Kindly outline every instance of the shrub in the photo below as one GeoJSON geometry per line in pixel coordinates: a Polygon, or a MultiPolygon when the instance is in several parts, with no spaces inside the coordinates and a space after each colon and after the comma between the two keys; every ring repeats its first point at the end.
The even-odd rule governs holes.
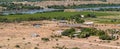
{"type": "Polygon", "coordinates": [[[107,35],[103,35],[99,36],[100,39],[105,40],[113,40],[114,38],[114,37],[107,35]]]}
{"type": "Polygon", "coordinates": [[[1,46],[0,46],[1,49],[3,47],[1,46]]]}
{"type": "Polygon", "coordinates": [[[20,46],[18,45],[14,46],[17,48],[20,48],[20,46]]]}
{"type": "Polygon", "coordinates": [[[44,42],[50,41],[49,38],[41,38],[41,40],[46,41],[44,42]]]}
{"type": "Polygon", "coordinates": [[[74,49],[81,49],[77,47],[73,47],[75,48],[71,48],[74,49]]]}
{"type": "Polygon", "coordinates": [[[80,34],[76,37],[81,38],[85,38],[90,36],[89,32],[80,32],[80,34]]]}
{"type": "Polygon", "coordinates": [[[34,47],[34,49],[40,49],[38,47],[34,47]]]}
{"type": "Polygon", "coordinates": [[[73,28],[69,29],[68,29],[62,32],[63,37],[64,36],[68,36],[74,32],[75,32],[75,29],[73,28]]]}
{"type": "Polygon", "coordinates": [[[94,14],[87,14],[86,18],[87,17],[96,18],[96,15],[94,14]]]}
{"type": "Polygon", "coordinates": [[[9,41],[11,39],[6,39],[9,41]]]}
{"type": "Polygon", "coordinates": [[[23,38],[24,41],[26,38],[23,38]]]}
{"type": "Polygon", "coordinates": [[[31,44],[31,42],[28,42],[28,44],[31,44]]]}
{"type": "Polygon", "coordinates": [[[64,46],[60,47],[61,46],[56,46],[51,48],[58,49],[68,49],[68,48],[64,46]]]}
{"type": "Polygon", "coordinates": [[[63,36],[59,35],[52,35],[49,37],[54,38],[61,38],[63,36]]]}
{"type": "Polygon", "coordinates": [[[58,39],[54,39],[57,41],[58,41],[58,39]]]}

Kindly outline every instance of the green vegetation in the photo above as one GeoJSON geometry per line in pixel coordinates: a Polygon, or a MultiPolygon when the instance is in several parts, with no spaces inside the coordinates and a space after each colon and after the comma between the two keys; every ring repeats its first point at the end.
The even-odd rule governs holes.
{"type": "Polygon", "coordinates": [[[80,38],[86,38],[90,36],[99,36],[100,39],[105,40],[114,40],[115,38],[115,36],[111,36],[107,34],[109,33],[105,33],[107,32],[100,30],[95,29],[97,28],[82,28],[80,31],[82,32],[76,32],[74,28],[70,28],[72,29],[68,29],[62,32],[63,37],[64,36],[67,36],[71,38],[77,37],[80,38]]]}
{"type": "Polygon", "coordinates": [[[53,47],[53,49],[69,49],[67,47],[63,46],[57,46],[53,47]]]}
{"type": "MultiPolygon", "coordinates": [[[[100,16],[105,16],[114,15],[118,15],[113,13],[97,12],[48,12],[46,13],[41,13],[31,14],[17,15],[12,15],[4,16],[0,16],[0,22],[15,22],[28,21],[32,21],[45,20],[50,20],[54,19],[61,20],[70,20],[74,18],[75,18],[76,21],[79,20],[79,22],[84,22],[82,21],[84,20],[79,17],[75,15],[79,15],[77,14],[82,15],[92,14],[92,13],[96,15],[97,17],[100,16]]],[[[85,17],[85,19],[86,19],[86,18],[85,17]]]]}
{"type": "Polygon", "coordinates": [[[103,40],[112,40],[116,38],[108,35],[101,35],[99,38],[103,40]]]}
{"type": "Polygon", "coordinates": [[[112,12],[114,13],[108,12],[104,12],[98,11],[100,12],[95,11],[97,12],[89,11],[88,13],[88,11],[74,12],[69,12],[55,11],[56,12],[52,11],[54,12],[47,12],[32,14],[24,14],[22,15],[18,14],[14,15],[0,16],[0,22],[14,22],[29,21],[33,21],[46,20],[50,20],[54,19],[61,20],[67,20],[74,21],[78,23],[83,23],[85,19],[86,20],[89,20],[94,21],[100,23],[120,23],[120,20],[118,15],[120,15],[118,12],[112,12]],[[86,16],[83,18],[81,18],[81,14],[82,15],[86,16]]]}
{"type": "Polygon", "coordinates": [[[20,4],[8,3],[4,3],[0,4],[0,6],[8,8],[5,10],[22,10],[26,9],[30,10],[33,9],[31,10],[36,9],[43,9],[41,7],[37,6],[30,5],[26,4],[20,4]]]}
{"type": "Polygon", "coordinates": [[[69,5],[68,6],[60,5],[61,6],[57,5],[49,6],[47,7],[49,8],[62,9],[69,9],[82,8],[90,8],[101,7],[114,6],[119,6],[120,4],[83,4],[79,5],[71,5],[73,6],[69,5]]]}
{"type": "Polygon", "coordinates": [[[38,47],[34,47],[34,49],[40,49],[38,47]]]}
{"type": "Polygon", "coordinates": [[[94,18],[98,17],[94,14],[87,14],[86,18],[87,17],[94,18]]]}
{"type": "MultiPolygon", "coordinates": [[[[120,19],[118,17],[117,19],[111,18],[101,18],[97,20],[98,22],[96,23],[102,23],[115,24],[119,24],[120,23],[120,19]]],[[[116,17],[116,16],[115,15],[115,17],[116,17]]]]}
{"type": "Polygon", "coordinates": [[[50,41],[49,38],[42,38],[40,39],[46,42],[50,41]]]}
{"type": "Polygon", "coordinates": [[[69,29],[68,29],[63,32],[62,33],[63,36],[70,36],[70,35],[75,33],[75,29],[73,28],[69,29]]]}
{"type": "Polygon", "coordinates": [[[120,11],[120,8],[99,8],[101,9],[97,11],[120,11]]]}
{"type": "Polygon", "coordinates": [[[15,45],[16,48],[20,48],[20,45],[15,45]]]}
{"type": "Polygon", "coordinates": [[[51,35],[51,38],[61,38],[63,36],[59,35],[51,35]]]}
{"type": "Polygon", "coordinates": [[[68,48],[64,46],[58,46],[58,45],[51,48],[56,49],[81,49],[77,47],[69,48],[68,48]]]}
{"type": "Polygon", "coordinates": [[[73,47],[75,48],[71,48],[74,49],[81,49],[77,47],[73,47]]]}

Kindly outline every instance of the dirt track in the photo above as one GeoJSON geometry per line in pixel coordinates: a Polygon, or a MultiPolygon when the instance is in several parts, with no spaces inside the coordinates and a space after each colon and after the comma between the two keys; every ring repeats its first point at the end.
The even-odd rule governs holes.
{"type": "Polygon", "coordinates": [[[87,44],[91,45],[100,46],[112,48],[116,48],[120,49],[120,46],[109,45],[96,43],[87,42],[83,41],[73,40],[62,40],[60,41],[69,42],[74,42],[87,44]]]}

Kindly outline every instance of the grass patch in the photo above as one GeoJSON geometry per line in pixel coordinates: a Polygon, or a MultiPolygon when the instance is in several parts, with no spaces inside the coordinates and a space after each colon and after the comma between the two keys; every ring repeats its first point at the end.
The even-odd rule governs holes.
{"type": "Polygon", "coordinates": [[[87,15],[85,14],[90,14],[91,13],[96,15],[97,16],[104,16],[115,15],[117,14],[111,13],[99,12],[90,12],[86,11],[84,12],[54,12],[46,13],[42,13],[30,14],[18,15],[12,15],[4,16],[0,16],[1,17],[5,17],[10,19],[19,18],[24,18],[35,17],[44,16],[49,17],[62,16],[66,16],[66,17],[78,14],[87,15]]]}
{"type": "Polygon", "coordinates": [[[97,12],[89,11],[82,11],[80,12],[53,12],[41,13],[31,14],[17,15],[12,15],[4,16],[0,16],[1,20],[2,18],[3,20],[0,21],[0,22],[4,22],[7,18],[7,21],[13,22],[16,21],[28,21],[36,19],[37,20],[47,20],[55,18],[56,18],[60,19],[58,18],[62,19],[66,19],[71,18],[69,17],[77,14],[84,15],[91,14],[95,14],[97,16],[106,16],[117,15],[119,14],[105,12],[99,12],[95,11],[97,12]],[[3,19],[4,17],[5,19],[3,19]]]}

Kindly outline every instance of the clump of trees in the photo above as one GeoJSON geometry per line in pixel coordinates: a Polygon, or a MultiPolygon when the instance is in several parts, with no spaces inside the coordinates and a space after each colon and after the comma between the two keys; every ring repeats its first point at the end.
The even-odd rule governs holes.
{"type": "Polygon", "coordinates": [[[104,31],[100,30],[98,30],[95,28],[82,28],[80,31],[82,32],[75,32],[77,31],[73,28],[69,28],[71,29],[68,29],[62,32],[63,37],[64,36],[67,36],[72,38],[76,37],[81,38],[86,38],[92,36],[99,36],[100,39],[105,40],[114,40],[116,38],[114,36],[110,36],[109,34],[104,31]]]}

